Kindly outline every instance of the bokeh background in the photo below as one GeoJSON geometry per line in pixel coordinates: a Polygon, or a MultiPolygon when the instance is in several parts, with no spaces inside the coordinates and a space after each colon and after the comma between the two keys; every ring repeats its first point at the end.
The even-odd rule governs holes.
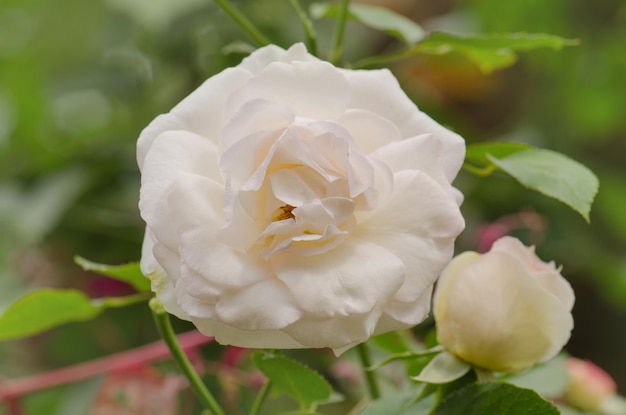
{"type": "MultiPolygon", "coordinates": [[[[70,287],[82,289],[94,297],[130,293],[130,288],[79,269],[71,260],[75,253],[97,262],[115,264],[138,260],[144,227],[137,210],[139,175],[135,160],[135,142],[142,128],[160,113],[165,112],[209,76],[242,60],[248,39],[210,0],[5,0],[0,3],[0,310],[21,294],[39,287],[70,287]]],[[[468,143],[496,140],[514,140],[559,151],[589,166],[600,177],[601,187],[588,224],[566,206],[520,187],[510,178],[497,174],[483,180],[462,171],[456,183],[467,196],[463,208],[468,226],[458,244],[458,250],[483,250],[494,236],[507,231],[536,246],[540,256],[563,265],[563,273],[576,288],[575,329],[567,349],[571,354],[595,361],[617,379],[621,393],[626,393],[626,14],[626,3],[621,0],[386,0],[367,0],[403,13],[430,30],[444,30],[462,34],[502,32],[543,32],[580,40],[580,45],[559,51],[538,50],[522,54],[515,66],[487,75],[460,55],[420,56],[390,66],[419,107],[464,136],[468,143]]],[[[37,373],[128,349],[158,339],[146,306],[107,311],[93,322],[72,324],[26,340],[0,343],[0,379],[37,373]]],[[[232,1],[276,43],[285,48],[305,37],[290,3],[284,0],[232,1]]],[[[82,389],[44,391],[26,399],[27,413],[71,415],[71,399],[92,397],[96,388],[85,384],[82,389]]],[[[347,31],[346,55],[349,60],[394,50],[396,41],[352,22],[347,31]]],[[[331,21],[316,22],[322,50],[326,50],[333,26],[331,21]]]]}

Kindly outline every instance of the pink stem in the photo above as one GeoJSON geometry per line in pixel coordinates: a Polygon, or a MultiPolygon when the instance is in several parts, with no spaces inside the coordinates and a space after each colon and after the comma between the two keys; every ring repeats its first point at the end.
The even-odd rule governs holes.
{"type": "MultiPolygon", "coordinates": [[[[19,379],[7,380],[0,383],[0,400],[4,401],[12,410],[11,415],[20,414],[19,407],[15,406],[19,397],[39,390],[73,382],[103,374],[133,368],[152,361],[164,359],[171,355],[164,341],[158,341],[141,347],[84,363],[51,371],[36,375],[19,379]]],[[[214,340],[210,337],[207,337],[196,331],[191,331],[177,336],[182,349],[186,352],[214,340]]]]}

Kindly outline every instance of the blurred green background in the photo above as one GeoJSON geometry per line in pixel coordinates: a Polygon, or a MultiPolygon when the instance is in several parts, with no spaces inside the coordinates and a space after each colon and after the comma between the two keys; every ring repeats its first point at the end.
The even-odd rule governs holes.
{"type": "MultiPolygon", "coordinates": [[[[135,160],[135,142],[140,132],[157,114],[165,112],[209,76],[242,59],[240,42],[249,40],[210,0],[5,0],[0,3],[0,310],[22,293],[37,287],[76,287],[94,296],[125,294],[129,288],[82,271],[71,262],[74,253],[98,262],[115,264],[139,259],[144,227],[137,210],[139,175],[135,160]]],[[[390,66],[419,107],[464,136],[469,143],[500,139],[520,141],[559,151],[589,166],[600,177],[601,187],[588,224],[566,206],[521,188],[511,179],[497,174],[484,180],[462,171],[456,183],[467,196],[463,208],[468,226],[458,244],[458,250],[478,249],[495,223],[510,228],[527,243],[537,243],[539,256],[564,265],[563,272],[576,288],[575,330],[567,349],[573,355],[594,360],[618,380],[621,393],[626,393],[626,123],[626,4],[621,0],[506,0],[386,0],[366,2],[390,7],[422,24],[426,29],[468,34],[500,32],[543,32],[580,40],[580,45],[560,51],[539,50],[523,54],[514,66],[487,76],[460,55],[411,58],[390,66]]],[[[72,324],[33,338],[0,344],[0,378],[36,373],[127,349],[158,339],[146,306],[109,311],[88,324],[72,324]]],[[[284,47],[304,39],[301,26],[287,0],[258,0],[233,2],[276,43],[284,47]]],[[[351,23],[348,27],[346,46],[347,59],[356,59],[391,50],[398,45],[391,38],[351,23]]],[[[32,413],[61,413],[61,392],[31,398],[32,413]]],[[[326,50],[333,22],[317,22],[322,50],[326,50]]]]}

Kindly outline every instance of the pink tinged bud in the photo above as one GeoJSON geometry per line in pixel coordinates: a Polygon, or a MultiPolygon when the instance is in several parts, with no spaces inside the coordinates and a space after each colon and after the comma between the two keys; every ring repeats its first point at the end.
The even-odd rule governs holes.
{"type": "Polygon", "coordinates": [[[570,358],[566,363],[566,369],[570,377],[570,382],[565,397],[568,403],[581,409],[594,412],[601,410],[603,404],[606,399],[616,394],[617,389],[615,381],[602,369],[590,361],[573,358],[570,358]]]}

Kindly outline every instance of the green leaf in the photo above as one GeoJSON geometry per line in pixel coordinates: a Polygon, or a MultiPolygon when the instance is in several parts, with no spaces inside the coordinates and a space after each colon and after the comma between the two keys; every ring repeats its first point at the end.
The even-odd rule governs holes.
{"type": "Polygon", "coordinates": [[[554,398],[558,397],[564,394],[567,387],[569,385],[570,379],[565,368],[565,362],[567,358],[563,355],[560,355],[547,362],[536,366],[530,370],[521,374],[512,376],[506,379],[507,382],[520,387],[534,390],[545,397],[554,398]]]}
{"type": "Polygon", "coordinates": [[[416,401],[416,397],[419,391],[409,391],[401,394],[385,396],[371,402],[359,415],[405,415],[426,414],[434,403],[435,395],[430,395],[424,399],[416,401]]]}
{"type": "MultiPolygon", "coordinates": [[[[415,44],[424,38],[424,31],[418,24],[411,20],[390,10],[385,8],[360,4],[351,4],[349,7],[349,18],[357,21],[369,27],[383,31],[401,40],[409,45],[415,44]]],[[[338,3],[315,3],[310,6],[310,13],[315,19],[324,18],[336,18],[339,16],[340,6],[338,3]]]]}
{"type": "Polygon", "coordinates": [[[412,377],[413,380],[435,384],[439,384],[448,383],[460,378],[467,373],[471,369],[471,365],[459,359],[455,356],[447,351],[443,351],[436,356],[427,364],[419,375],[412,377]]]}
{"type": "Polygon", "coordinates": [[[510,415],[559,415],[559,410],[551,403],[544,399],[532,390],[519,388],[513,385],[505,383],[482,383],[480,384],[472,384],[457,391],[448,396],[435,411],[433,415],[483,415],[487,414],[510,415]]]}
{"type": "Polygon", "coordinates": [[[112,297],[92,300],[82,292],[70,289],[42,289],[26,294],[8,307],[0,317],[0,340],[9,340],[33,335],[63,324],[73,322],[86,321],[94,318],[102,312],[106,307],[121,307],[141,301],[146,301],[149,297],[144,294],[116,298],[112,297]]]}
{"type": "Polygon", "coordinates": [[[483,72],[488,73],[511,65],[517,61],[516,51],[526,51],[544,47],[558,50],[564,47],[578,44],[577,40],[566,39],[556,36],[545,34],[513,33],[495,34],[480,36],[462,36],[448,33],[434,32],[429,35],[413,49],[414,53],[442,54],[456,52],[463,54],[476,63],[483,72]]]}
{"type": "Polygon", "coordinates": [[[58,325],[70,322],[85,321],[96,317],[102,310],[102,306],[94,306],[86,295],[79,291],[71,290],[44,289],[29,293],[11,305],[0,317],[0,340],[12,339],[36,334],[58,325]]]}
{"type": "Polygon", "coordinates": [[[503,158],[521,151],[527,150],[533,148],[530,145],[521,143],[503,141],[499,142],[479,143],[468,145],[466,151],[465,163],[464,167],[468,170],[482,176],[486,176],[493,172],[497,167],[489,159],[489,155],[498,158],[503,158]]]}
{"type": "Polygon", "coordinates": [[[114,266],[115,265],[106,265],[93,262],[79,256],[74,256],[74,262],[85,270],[95,272],[127,283],[131,285],[137,290],[141,292],[148,292],[151,290],[150,286],[150,282],[141,272],[138,262],[132,262],[127,264],[114,266]]]}
{"type": "Polygon", "coordinates": [[[389,355],[383,360],[368,368],[368,370],[375,370],[393,361],[402,360],[414,360],[418,359],[429,358],[435,355],[439,354],[444,350],[442,346],[435,346],[435,347],[428,349],[420,351],[412,351],[410,350],[389,355]]]}
{"type": "Polygon", "coordinates": [[[316,402],[323,401],[329,399],[333,391],[329,383],[318,373],[312,369],[298,362],[286,357],[262,351],[258,351],[253,354],[253,360],[257,367],[270,380],[274,383],[274,389],[280,392],[286,393],[295,399],[304,407],[316,402]]]}
{"type": "Polygon", "coordinates": [[[391,353],[400,353],[404,352],[411,351],[411,349],[407,343],[408,333],[404,331],[393,331],[378,335],[371,338],[372,343],[384,350],[391,353]]]}
{"type": "Polygon", "coordinates": [[[598,190],[599,184],[597,177],[585,166],[557,152],[541,149],[530,149],[500,159],[492,156],[488,156],[489,160],[501,169],[513,177],[526,187],[563,202],[581,215],[589,223],[589,214],[592,203],[598,190]]]}

